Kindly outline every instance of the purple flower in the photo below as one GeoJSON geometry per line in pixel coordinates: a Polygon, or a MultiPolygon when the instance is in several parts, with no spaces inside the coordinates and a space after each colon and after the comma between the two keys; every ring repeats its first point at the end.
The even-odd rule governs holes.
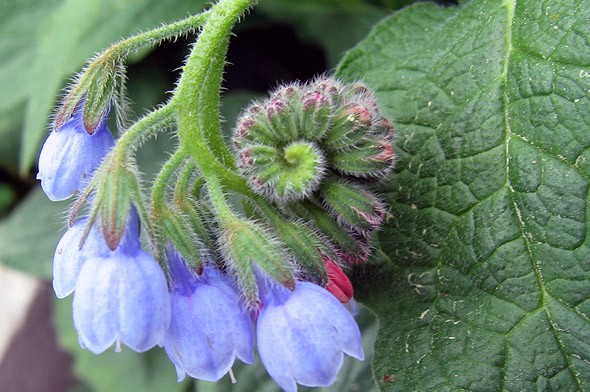
{"type": "Polygon", "coordinates": [[[189,268],[174,248],[168,248],[167,252],[171,282],[171,321],[164,343],[164,347],[171,361],[175,364],[179,381],[183,380],[186,374],[192,377],[209,381],[217,381],[230,370],[236,357],[249,364],[254,363],[253,348],[254,333],[252,320],[247,311],[242,307],[238,296],[224,275],[216,267],[206,266],[200,276],[189,268]]]}
{"type": "Polygon", "coordinates": [[[43,145],[39,158],[39,171],[36,179],[40,179],[42,188],[51,201],[65,200],[83,189],[87,185],[95,171],[114,144],[114,138],[107,127],[105,114],[99,126],[92,135],[88,134],[84,127],[82,117],[84,105],[80,105],[72,117],[61,127],[51,132],[43,145]]]}
{"type": "Polygon", "coordinates": [[[157,345],[161,345],[170,321],[170,298],[164,274],[156,260],[140,248],[138,221],[131,216],[122,242],[115,251],[108,250],[106,256],[101,253],[89,255],[82,264],[76,281],[73,308],[74,323],[78,333],[81,346],[97,354],[104,351],[114,343],[119,351],[121,343],[138,352],[143,352],[157,345]]]}
{"type": "Polygon", "coordinates": [[[263,279],[259,285],[262,304],[257,323],[257,334],[258,350],[262,361],[271,377],[287,392],[297,391],[297,383],[307,386],[327,386],[332,385],[343,362],[344,353],[363,361],[364,357],[359,329],[354,319],[342,304],[331,294],[323,288],[308,282],[298,282],[294,290],[290,291],[282,286],[263,279]]]}

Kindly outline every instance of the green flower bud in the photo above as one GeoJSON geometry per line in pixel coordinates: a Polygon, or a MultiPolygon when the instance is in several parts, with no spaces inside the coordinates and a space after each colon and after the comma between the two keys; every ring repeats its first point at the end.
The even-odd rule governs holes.
{"type": "Polygon", "coordinates": [[[271,146],[259,145],[252,146],[241,150],[239,156],[239,167],[245,174],[254,190],[267,198],[281,202],[303,199],[316,190],[325,173],[325,160],[320,149],[313,142],[295,141],[279,149],[271,146]]]}
{"type": "Polygon", "coordinates": [[[234,145],[237,149],[253,144],[259,144],[276,145],[279,141],[279,137],[269,125],[265,118],[264,109],[261,105],[255,103],[240,117],[232,139],[234,145]]]}
{"type": "Polygon", "coordinates": [[[266,103],[266,115],[269,123],[276,135],[278,135],[281,142],[285,143],[300,137],[300,126],[299,119],[292,114],[300,111],[299,103],[300,97],[298,86],[292,86],[290,85],[279,89],[274,93],[273,98],[266,103]]]}
{"type": "Polygon", "coordinates": [[[332,167],[343,174],[358,177],[382,177],[388,173],[392,168],[394,157],[392,145],[388,139],[373,137],[364,140],[353,148],[344,150],[337,150],[329,157],[329,161],[332,167]]]}
{"type": "Polygon", "coordinates": [[[96,131],[103,120],[113,99],[113,95],[117,86],[124,74],[124,65],[107,51],[101,55],[96,57],[77,78],[74,84],[70,87],[59,108],[55,116],[54,123],[54,128],[59,129],[73,114],[80,101],[84,101],[83,124],[87,133],[91,135],[96,131]]]}
{"type": "Polygon", "coordinates": [[[386,212],[385,206],[375,195],[360,185],[349,182],[339,181],[331,179],[323,182],[321,188],[321,195],[326,207],[333,217],[335,217],[339,224],[365,236],[368,235],[378,228],[383,222],[386,212]]]}
{"type": "Polygon", "coordinates": [[[273,221],[273,227],[294,256],[299,266],[303,269],[300,273],[310,280],[318,284],[323,285],[327,282],[327,273],[324,265],[321,250],[325,253],[329,253],[330,249],[326,247],[326,243],[325,239],[309,226],[301,222],[293,222],[282,219],[281,221],[273,221]]]}
{"type": "Polygon", "coordinates": [[[318,206],[311,203],[306,203],[302,205],[291,205],[291,209],[298,215],[308,220],[311,220],[318,229],[322,236],[330,240],[330,251],[321,250],[327,255],[331,255],[331,250],[335,253],[343,260],[349,263],[363,263],[368,259],[370,252],[370,247],[367,238],[346,229],[339,225],[334,218],[318,206]]]}
{"type": "Polygon", "coordinates": [[[372,123],[370,111],[365,106],[355,103],[351,103],[339,109],[335,114],[332,125],[326,134],[325,140],[323,142],[325,146],[330,149],[338,149],[350,147],[362,139],[370,129],[372,123]]]}
{"type": "Polygon", "coordinates": [[[328,128],[331,122],[331,107],[329,98],[322,92],[315,90],[303,95],[301,99],[302,114],[301,121],[301,133],[304,138],[308,140],[321,140],[328,128]]]}

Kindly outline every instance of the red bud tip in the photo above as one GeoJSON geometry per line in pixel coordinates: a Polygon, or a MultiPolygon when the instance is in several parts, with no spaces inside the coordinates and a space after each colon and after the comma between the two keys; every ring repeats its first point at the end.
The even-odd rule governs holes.
{"type": "Polygon", "coordinates": [[[322,258],[326,267],[328,274],[328,282],[325,288],[337,298],[342,303],[347,303],[352,299],[354,292],[352,284],[349,279],[339,266],[334,263],[328,256],[322,254],[322,258]]]}

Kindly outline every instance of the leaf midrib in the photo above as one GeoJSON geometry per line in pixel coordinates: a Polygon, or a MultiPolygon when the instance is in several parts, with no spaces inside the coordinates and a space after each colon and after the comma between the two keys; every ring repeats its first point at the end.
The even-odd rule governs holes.
{"type": "MultiPolygon", "coordinates": [[[[566,349],[560,337],[549,310],[546,306],[547,297],[551,295],[546,290],[539,264],[533,252],[531,241],[527,235],[525,223],[521,212],[516,201],[513,196],[516,192],[510,182],[510,142],[512,138],[523,139],[512,133],[510,125],[508,109],[510,102],[507,92],[508,75],[510,66],[510,59],[514,50],[513,45],[513,27],[515,12],[516,0],[506,0],[503,5],[506,9],[506,35],[504,56],[502,60],[503,64],[501,77],[504,92],[502,97],[503,105],[503,117],[505,129],[505,155],[506,185],[509,190],[510,199],[517,217],[522,239],[523,239],[541,294],[540,303],[539,307],[525,317],[540,310],[544,311],[559,349],[567,365],[567,369],[576,383],[578,389],[582,390],[582,385],[578,374],[573,370],[574,366],[566,349]]],[[[504,364],[501,369],[502,375],[501,384],[501,390],[506,390],[505,386],[507,385],[506,375],[508,352],[508,340],[506,340],[506,354],[504,364]]]]}

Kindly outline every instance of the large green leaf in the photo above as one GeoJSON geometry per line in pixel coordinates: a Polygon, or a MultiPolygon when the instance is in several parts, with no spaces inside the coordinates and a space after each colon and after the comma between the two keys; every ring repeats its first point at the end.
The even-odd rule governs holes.
{"type": "Polygon", "coordinates": [[[367,303],[377,312],[382,326],[376,343],[375,374],[383,391],[472,390],[483,391],[590,390],[590,249],[587,235],[590,162],[590,2],[583,0],[546,1],[528,0],[475,0],[449,9],[426,3],[412,6],[385,20],[341,62],[338,74],[345,79],[362,79],[375,88],[383,109],[396,123],[397,168],[387,185],[392,217],[380,235],[381,248],[387,256],[384,264],[365,269],[374,279],[366,279],[367,303]]]}

